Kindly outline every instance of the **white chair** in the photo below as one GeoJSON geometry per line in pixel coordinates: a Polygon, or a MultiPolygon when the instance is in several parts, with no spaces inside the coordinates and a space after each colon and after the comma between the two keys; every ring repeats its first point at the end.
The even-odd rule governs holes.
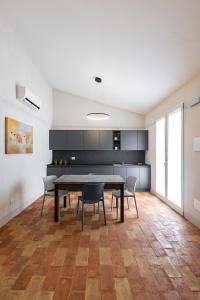
{"type": "MultiPolygon", "coordinates": [[[[137,205],[135,193],[136,188],[137,178],[133,176],[129,176],[126,181],[125,186],[124,194],[124,198],[127,198],[128,210],[129,208],[129,203],[128,198],[132,197],[134,198],[135,206],[137,214],[137,217],[139,217],[137,205]]],[[[118,200],[120,197],[120,190],[116,190],[112,192],[112,196],[111,209],[112,211],[113,203],[113,199],[115,196],[116,200],[117,214],[118,216],[118,200]]]]}
{"type": "MultiPolygon", "coordinates": [[[[51,175],[43,178],[44,188],[44,193],[42,206],[41,213],[41,217],[43,214],[44,204],[46,196],[54,196],[55,189],[54,182],[57,178],[57,176],[55,175],[51,175]]],[[[68,196],[69,204],[70,207],[70,195],[68,191],[64,190],[59,190],[59,197],[63,196],[64,198],[64,207],[66,207],[66,202],[68,196]]]]}

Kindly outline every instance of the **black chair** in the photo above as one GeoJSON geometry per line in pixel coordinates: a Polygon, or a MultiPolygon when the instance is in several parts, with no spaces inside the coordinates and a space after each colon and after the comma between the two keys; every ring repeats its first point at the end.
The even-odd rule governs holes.
{"type": "Polygon", "coordinates": [[[82,203],[82,229],[83,231],[84,221],[84,205],[87,204],[93,204],[94,206],[94,212],[95,210],[95,204],[98,203],[98,208],[99,206],[99,202],[102,202],[103,205],[104,219],[105,226],[106,224],[105,204],[104,202],[104,185],[105,184],[101,183],[93,184],[87,184],[83,186],[82,192],[82,196],[80,196],[78,197],[77,210],[77,215],[78,217],[79,210],[79,206],[80,200],[82,203]]]}

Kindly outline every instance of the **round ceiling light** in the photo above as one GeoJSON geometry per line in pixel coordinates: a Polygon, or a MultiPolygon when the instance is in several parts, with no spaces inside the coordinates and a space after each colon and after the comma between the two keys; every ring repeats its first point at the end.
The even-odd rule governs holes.
{"type": "Polygon", "coordinates": [[[93,120],[105,120],[110,118],[110,115],[105,113],[89,113],[88,115],[87,113],[87,118],[93,120]]]}

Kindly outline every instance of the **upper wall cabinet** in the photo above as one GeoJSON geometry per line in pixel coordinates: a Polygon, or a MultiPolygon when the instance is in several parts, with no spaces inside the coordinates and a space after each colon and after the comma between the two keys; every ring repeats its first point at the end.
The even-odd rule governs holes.
{"type": "Polygon", "coordinates": [[[138,150],[148,150],[148,130],[139,130],[138,133],[138,150]]]}
{"type": "Polygon", "coordinates": [[[113,131],[109,130],[100,130],[99,133],[99,150],[112,150],[113,148],[113,131]]]}
{"type": "Polygon", "coordinates": [[[84,150],[99,150],[99,139],[100,141],[99,135],[99,131],[97,130],[87,130],[83,131],[83,144],[84,150]]]}
{"type": "Polygon", "coordinates": [[[121,131],[121,150],[137,150],[137,131],[135,130],[125,130],[121,131]]]}
{"type": "Polygon", "coordinates": [[[68,141],[67,137],[66,132],[65,130],[50,130],[49,133],[49,149],[52,150],[66,150],[68,146],[68,141]]]}
{"type": "Polygon", "coordinates": [[[83,138],[82,131],[80,130],[50,130],[49,133],[49,149],[52,150],[83,150],[83,138]]]}
{"type": "Polygon", "coordinates": [[[83,135],[81,130],[70,130],[66,131],[66,133],[68,141],[67,150],[83,150],[83,135]]]}
{"type": "Polygon", "coordinates": [[[84,150],[112,150],[112,131],[106,130],[86,130],[84,131],[83,132],[83,140],[84,150]]]}
{"type": "MultiPolygon", "coordinates": [[[[113,131],[109,130],[49,130],[49,149],[52,150],[113,150],[113,131]]],[[[148,150],[148,130],[142,130],[138,131],[136,130],[121,130],[121,150],[148,150]]]]}
{"type": "Polygon", "coordinates": [[[121,131],[121,150],[148,150],[148,131],[146,130],[125,130],[121,131]]]}

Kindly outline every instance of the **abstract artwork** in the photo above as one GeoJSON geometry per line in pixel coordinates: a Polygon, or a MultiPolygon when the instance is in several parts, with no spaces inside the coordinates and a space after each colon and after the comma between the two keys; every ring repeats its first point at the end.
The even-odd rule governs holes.
{"type": "Polygon", "coordinates": [[[33,153],[33,127],[30,126],[16,120],[6,117],[5,120],[5,153],[8,154],[33,153]]]}

